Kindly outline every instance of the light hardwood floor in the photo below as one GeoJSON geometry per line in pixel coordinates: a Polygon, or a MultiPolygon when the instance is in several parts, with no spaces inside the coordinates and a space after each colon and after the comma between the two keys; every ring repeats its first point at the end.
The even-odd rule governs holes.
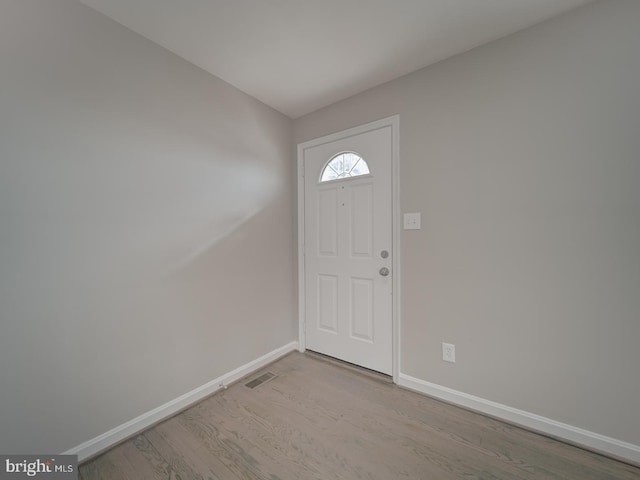
{"type": "Polygon", "coordinates": [[[569,480],[640,479],[640,469],[402,389],[380,379],[308,354],[292,353],[252,376],[208,398],[191,408],[82,465],[79,473],[82,480],[203,479],[261,479],[265,480],[340,479],[431,479],[436,480],[459,479],[558,479],[569,480]],[[253,389],[246,388],[247,381],[267,371],[275,373],[277,377],[253,389]]]}

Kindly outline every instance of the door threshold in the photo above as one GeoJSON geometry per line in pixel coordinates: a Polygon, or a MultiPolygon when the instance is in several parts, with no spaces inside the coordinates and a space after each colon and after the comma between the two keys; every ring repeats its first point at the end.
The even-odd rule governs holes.
{"type": "Polygon", "coordinates": [[[346,361],[307,349],[304,354],[309,356],[332,364],[361,374],[384,383],[393,384],[393,377],[374,370],[369,369],[346,361]]]}

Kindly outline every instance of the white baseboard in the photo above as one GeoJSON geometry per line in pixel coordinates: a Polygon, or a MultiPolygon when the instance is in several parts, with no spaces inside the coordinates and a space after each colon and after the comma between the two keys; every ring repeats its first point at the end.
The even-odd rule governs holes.
{"type": "Polygon", "coordinates": [[[559,422],[545,417],[521,410],[435,384],[400,373],[398,385],[411,390],[506,421],[562,440],[636,464],[640,464],[640,446],[629,443],[559,422]]]}
{"type": "Polygon", "coordinates": [[[287,354],[298,349],[298,342],[294,341],[262,356],[193,390],[178,397],[125,423],[114,428],[63,453],[71,455],[78,455],[78,461],[82,462],[104,451],[192,405],[215,392],[287,354]]]}

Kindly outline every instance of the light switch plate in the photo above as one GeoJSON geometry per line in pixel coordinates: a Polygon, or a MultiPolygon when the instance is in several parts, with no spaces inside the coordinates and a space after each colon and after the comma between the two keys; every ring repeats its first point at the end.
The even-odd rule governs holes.
{"type": "Polygon", "coordinates": [[[404,230],[421,230],[421,213],[404,213],[404,230]]]}

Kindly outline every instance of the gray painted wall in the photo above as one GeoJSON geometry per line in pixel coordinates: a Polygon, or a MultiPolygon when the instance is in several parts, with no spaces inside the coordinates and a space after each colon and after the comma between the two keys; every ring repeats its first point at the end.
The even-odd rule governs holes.
{"type": "Polygon", "coordinates": [[[376,88],[294,121],[296,143],[394,114],[400,113],[401,211],[422,213],[422,230],[401,232],[402,373],[625,441],[640,445],[640,374],[640,139],[640,1],[609,0],[598,2],[376,88]],[[457,364],[441,361],[442,341],[456,344],[457,364]]]}
{"type": "Polygon", "coordinates": [[[79,3],[66,0],[1,0],[0,13],[0,453],[53,453],[67,450],[296,339],[295,312],[292,139],[291,120],[79,3]]]}

